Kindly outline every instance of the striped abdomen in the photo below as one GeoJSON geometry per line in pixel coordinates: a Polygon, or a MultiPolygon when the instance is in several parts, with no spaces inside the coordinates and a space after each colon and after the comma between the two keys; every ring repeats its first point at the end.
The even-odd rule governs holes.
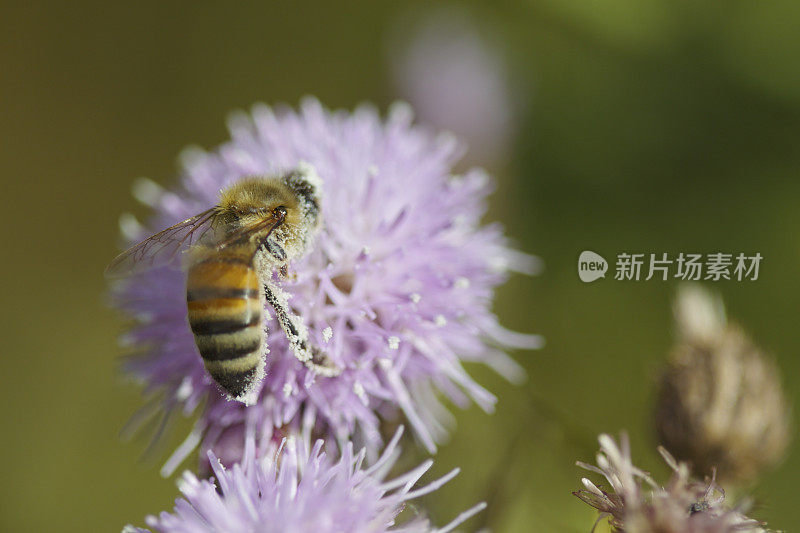
{"type": "Polygon", "coordinates": [[[261,297],[261,286],[255,271],[249,261],[235,254],[220,254],[209,257],[190,266],[187,273],[187,294],[188,320],[206,369],[214,380],[235,399],[242,399],[259,380],[263,371],[262,346],[264,340],[262,320],[263,301],[261,297]]]}

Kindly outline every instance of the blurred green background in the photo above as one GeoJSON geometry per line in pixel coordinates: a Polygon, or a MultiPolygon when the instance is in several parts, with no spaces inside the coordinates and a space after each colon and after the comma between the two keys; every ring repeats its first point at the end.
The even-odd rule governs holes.
{"type": "MultiPolygon", "coordinates": [[[[589,248],[610,258],[621,252],[759,252],[765,257],[758,282],[717,282],[732,315],[779,360],[793,404],[798,404],[798,328],[800,193],[800,4],[791,0],[706,2],[694,0],[511,0],[454,4],[500,43],[518,91],[526,97],[510,160],[495,168],[499,182],[488,219],[502,221],[521,249],[543,257],[547,269],[537,278],[514,277],[499,293],[496,310],[509,328],[545,334],[548,344],[542,351],[515,354],[530,374],[524,386],[513,386],[480,367],[470,371],[501,398],[492,417],[474,409],[457,413],[458,427],[436,458],[437,473],[462,465],[462,475],[423,502],[440,525],[477,500],[488,499],[490,508],[463,527],[499,531],[589,531],[595,514],[571,495],[582,475],[574,460],[592,460],[597,432],[630,431],[636,462],[660,475],[665,472],[656,455],[650,415],[654,376],[672,341],[670,281],[580,283],[574,268],[579,252],[589,248]]],[[[0,496],[0,531],[113,531],[170,507],[177,493],[173,480],[160,479],[156,466],[140,463],[141,442],[121,443],[117,433],[141,401],[137,387],[123,384],[116,370],[120,321],[104,305],[103,267],[116,251],[119,213],[147,214],[128,194],[133,177],[145,175],[166,186],[174,180],[176,155],[189,142],[210,148],[226,139],[225,114],[258,101],[296,103],[303,94],[314,94],[331,107],[350,107],[369,100],[384,108],[398,96],[391,82],[392,35],[404,35],[408,21],[432,8],[430,3],[364,2],[247,3],[199,2],[34,2],[6,4],[0,24],[0,157],[3,180],[2,338],[3,480],[0,496]]],[[[796,442],[784,464],[753,489],[755,516],[790,531],[800,526],[795,484],[800,468],[800,450],[796,442]]],[[[172,442],[183,436],[185,421],[172,432],[172,442]]]]}

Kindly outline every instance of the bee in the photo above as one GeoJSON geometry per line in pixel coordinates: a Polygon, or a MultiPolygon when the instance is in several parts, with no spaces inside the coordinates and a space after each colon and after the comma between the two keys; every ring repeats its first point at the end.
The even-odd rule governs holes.
{"type": "Polygon", "coordinates": [[[339,373],[326,354],[309,342],[306,328],[300,319],[290,312],[286,297],[273,280],[276,271],[279,278],[290,279],[289,262],[307,252],[320,226],[319,179],[310,168],[304,167],[284,175],[243,178],[221,192],[218,204],[146,239],[117,256],[105,270],[108,277],[117,277],[168,263],[182,250],[186,277],[187,316],[197,349],[208,373],[229,398],[249,404],[254,401],[255,390],[263,377],[267,347],[264,314],[267,303],[274,310],[277,322],[285,333],[295,356],[318,374],[332,376],[339,373]]]}

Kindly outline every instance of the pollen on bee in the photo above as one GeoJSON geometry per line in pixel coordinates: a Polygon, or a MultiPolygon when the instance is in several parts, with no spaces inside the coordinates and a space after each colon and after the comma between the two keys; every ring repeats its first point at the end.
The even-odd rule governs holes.
{"type": "Polygon", "coordinates": [[[318,174],[315,166],[309,162],[305,161],[300,161],[297,165],[298,170],[303,176],[306,181],[315,188],[318,196],[322,194],[322,187],[323,183],[321,178],[318,174]]]}

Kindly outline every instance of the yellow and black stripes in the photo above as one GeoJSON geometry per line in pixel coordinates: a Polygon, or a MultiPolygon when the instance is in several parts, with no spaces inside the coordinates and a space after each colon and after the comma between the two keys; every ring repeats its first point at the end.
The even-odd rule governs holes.
{"type": "Polygon", "coordinates": [[[220,386],[234,398],[240,398],[248,392],[262,364],[262,346],[264,339],[262,320],[262,303],[258,278],[249,261],[245,257],[232,253],[214,256],[190,267],[187,276],[187,297],[188,319],[199,352],[210,375],[220,386]]]}

